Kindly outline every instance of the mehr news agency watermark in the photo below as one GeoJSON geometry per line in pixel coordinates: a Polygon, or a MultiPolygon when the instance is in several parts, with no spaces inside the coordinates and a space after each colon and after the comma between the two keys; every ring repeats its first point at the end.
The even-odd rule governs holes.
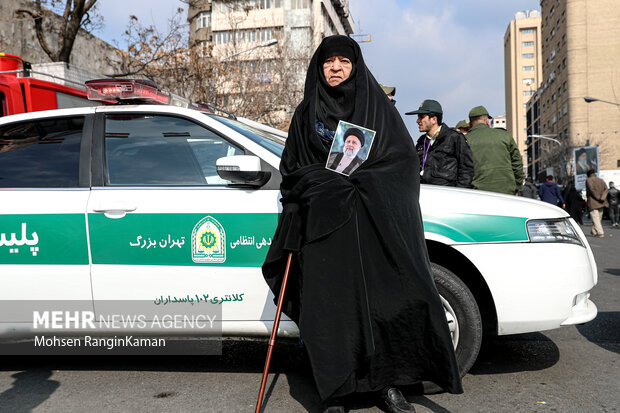
{"type": "Polygon", "coordinates": [[[7,341],[3,340],[0,344],[0,354],[22,354],[26,355],[45,354],[84,354],[143,355],[221,354],[221,323],[222,306],[212,305],[189,309],[178,308],[173,312],[158,311],[146,308],[144,304],[140,305],[123,303],[124,309],[108,301],[108,308],[116,311],[96,311],[81,309],[66,309],[66,304],[61,310],[45,307],[30,310],[32,323],[29,329],[28,340],[7,341]]]}

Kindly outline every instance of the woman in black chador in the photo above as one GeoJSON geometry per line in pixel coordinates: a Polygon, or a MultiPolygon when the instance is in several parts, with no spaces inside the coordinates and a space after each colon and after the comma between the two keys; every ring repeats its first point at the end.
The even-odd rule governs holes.
{"type": "Polygon", "coordinates": [[[294,252],[284,310],[298,325],[308,354],[319,395],[328,406],[327,413],[344,411],[337,401],[343,396],[359,392],[381,392],[391,412],[414,412],[397,387],[429,380],[451,393],[462,393],[460,377],[443,307],[432,279],[419,204],[419,162],[412,140],[400,116],[366,66],[357,43],[346,36],[331,36],[324,39],[312,57],[306,78],[304,98],[294,113],[280,167],[283,179],[281,185],[283,211],[263,269],[264,276],[274,294],[278,297],[288,252],[294,252]],[[377,132],[366,161],[347,177],[324,167],[339,119],[377,132]]]}

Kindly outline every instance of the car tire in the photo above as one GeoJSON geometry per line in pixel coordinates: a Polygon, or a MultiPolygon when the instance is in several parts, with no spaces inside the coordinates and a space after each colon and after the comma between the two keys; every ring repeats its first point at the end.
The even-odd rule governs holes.
{"type": "MultiPolygon", "coordinates": [[[[431,263],[432,276],[445,308],[452,339],[456,346],[455,353],[461,376],[465,375],[475,362],[481,346],[483,331],[481,315],[475,299],[468,287],[453,272],[435,263],[431,263]]],[[[430,382],[423,382],[423,389],[425,394],[431,394],[443,391],[438,385],[430,382]]]]}

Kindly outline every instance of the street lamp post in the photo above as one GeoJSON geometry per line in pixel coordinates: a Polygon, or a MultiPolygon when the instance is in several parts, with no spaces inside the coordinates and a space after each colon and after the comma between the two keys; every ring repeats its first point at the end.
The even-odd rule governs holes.
{"type": "Polygon", "coordinates": [[[235,53],[225,57],[220,60],[220,63],[225,61],[226,60],[241,54],[244,53],[251,51],[257,48],[263,47],[267,47],[275,44],[278,43],[278,39],[270,39],[252,47],[235,53]]]}
{"type": "MultiPolygon", "coordinates": [[[[557,144],[560,148],[564,145],[560,141],[552,137],[557,136],[556,134],[546,135],[533,134],[531,135],[527,135],[528,138],[532,138],[543,139],[552,141],[557,144]]],[[[534,178],[537,178],[537,169],[535,165],[534,164],[533,172],[534,178]]],[[[533,150],[534,155],[535,154],[536,150],[533,150]]]]}
{"type": "Polygon", "coordinates": [[[586,103],[599,102],[601,102],[617,106],[620,106],[620,103],[613,102],[600,99],[586,96],[584,99],[586,103]]]}
{"type": "Polygon", "coordinates": [[[528,135],[528,138],[537,138],[550,140],[556,143],[561,146],[563,144],[558,140],[551,137],[552,136],[557,136],[556,134],[548,135],[542,135],[534,134],[532,135],[528,135]]]}

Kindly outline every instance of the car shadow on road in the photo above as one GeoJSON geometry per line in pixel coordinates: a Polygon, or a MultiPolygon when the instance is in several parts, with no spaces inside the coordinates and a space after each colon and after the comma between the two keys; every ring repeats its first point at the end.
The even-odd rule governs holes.
{"type": "Polygon", "coordinates": [[[51,380],[52,371],[48,370],[34,369],[30,369],[13,374],[11,377],[15,379],[10,388],[0,393],[0,411],[4,412],[21,413],[30,413],[52,395],[60,385],[59,381],[51,380]]]}
{"type": "Polygon", "coordinates": [[[544,370],[554,365],[559,361],[560,353],[556,344],[542,333],[529,333],[525,334],[491,337],[485,338],[482,348],[476,362],[468,374],[474,375],[499,374],[516,372],[544,370]]]}
{"type": "MultiPolygon", "coordinates": [[[[33,408],[47,399],[60,384],[48,379],[55,370],[66,371],[70,370],[85,371],[147,371],[170,372],[255,373],[262,374],[268,346],[267,340],[223,340],[221,355],[189,356],[6,356],[0,356],[0,371],[25,370],[12,376],[17,379],[11,388],[0,394],[0,412],[8,411],[21,413],[31,412],[33,408]],[[41,398],[31,397],[35,393],[39,394],[41,398]],[[7,402],[11,408],[3,408],[7,402]]],[[[316,389],[305,350],[299,346],[296,340],[280,339],[276,344],[270,366],[263,404],[268,406],[266,411],[270,411],[269,398],[283,376],[288,382],[290,395],[310,413],[321,412],[323,408],[316,389]]],[[[258,395],[260,379],[256,382],[256,395],[258,395]]]]}
{"type": "MultiPolygon", "coordinates": [[[[140,357],[130,356],[44,356],[22,356],[0,357],[0,371],[25,370],[14,375],[17,379],[11,388],[0,394],[0,412],[8,411],[22,413],[31,412],[33,408],[47,399],[58,387],[60,383],[48,379],[54,370],[131,371],[254,373],[262,374],[267,350],[267,341],[233,340],[224,340],[222,347],[222,355],[197,357],[193,356],[140,357]],[[2,403],[8,400],[11,404],[6,409],[2,403]],[[33,398],[34,392],[40,396],[33,398]]],[[[279,340],[276,345],[270,367],[263,403],[266,407],[265,411],[271,411],[273,404],[270,398],[285,377],[290,396],[309,413],[321,413],[324,407],[317,392],[306,352],[293,340],[279,340]]],[[[378,394],[367,394],[344,400],[349,412],[353,412],[376,408],[387,412],[378,394]]],[[[416,386],[402,390],[409,401],[424,406],[435,413],[444,413],[448,411],[424,396],[416,386]]],[[[256,383],[256,394],[258,395],[260,379],[256,383]]]]}
{"type": "Polygon", "coordinates": [[[594,320],[584,324],[575,326],[579,333],[589,341],[604,349],[620,354],[620,312],[616,311],[610,312],[599,312],[594,320]]]}

